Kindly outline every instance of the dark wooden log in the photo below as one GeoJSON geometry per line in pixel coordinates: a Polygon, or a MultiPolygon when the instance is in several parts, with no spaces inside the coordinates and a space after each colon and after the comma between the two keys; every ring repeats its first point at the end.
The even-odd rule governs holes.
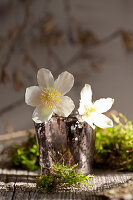
{"type": "Polygon", "coordinates": [[[76,117],[72,117],[70,116],[67,120],[66,124],[67,130],[68,147],[70,148],[71,153],[73,156],[75,163],[78,163],[78,168],[77,166],[78,171],[83,173],[86,174],[92,173],[93,170],[92,169],[94,153],[95,145],[95,133],[91,127],[86,123],[80,123],[76,117]]]}
{"type": "Polygon", "coordinates": [[[59,158],[61,146],[63,145],[65,146],[67,142],[66,130],[64,120],[66,119],[62,117],[53,116],[49,121],[49,122],[45,124],[46,123],[37,124],[35,123],[36,134],[40,157],[40,165],[42,170],[42,174],[46,174],[49,173],[49,169],[53,166],[54,162],[54,159],[58,160],[59,158]]]}
{"type": "Polygon", "coordinates": [[[36,133],[38,146],[40,155],[40,163],[42,171],[42,174],[46,174],[50,172],[50,169],[53,165],[55,160],[59,161],[63,156],[65,160],[70,159],[72,164],[78,164],[77,170],[85,174],[88,174],[92,172],[92,165],[94,153],[95,138],[95,134],[93,132],[92,128],[86,123],[79,123],[78,118],[75,116],[71,116],[67,118],[53,116],[49,121],[48,123],[35,124],[36,133]],[[67,152],[71,152],[71,156],[69,157],[67,152]]]}

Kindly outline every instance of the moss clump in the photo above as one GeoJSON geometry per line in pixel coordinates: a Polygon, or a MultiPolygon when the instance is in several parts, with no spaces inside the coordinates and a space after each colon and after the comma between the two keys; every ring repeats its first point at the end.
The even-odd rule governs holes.
{"type": "Polygon", "coordinates": [[[133,171],[133,126],[132,122],[127,120],[125,116],[120,113],[117,117],[113,114],[112,117],[115,123],[115,126],[110,128],[104,129],[97,128],[96,131],[96,137],[95,150],[96,148],[95,157],[95,163],[96,167],[102,168],[115,169],[120,171],[125,170],[129,171],[133,171]]]}
{"type": "Polygon", "coordinates": [[[30,134],[28,140],[20,145],[14,145],[10,150],[9,155],[11,159],[11,163],[13,167],[15,167],[29,170],[34,171],[34,170],[38,170],[40,169],[39,162],[39,154],[35,136],[32,136],[30,134]]]}
{"type": "Polygon", "coordinates": [[[93,183],[91,179],[90,178],[94,176],[90,175],[87,176],[81,173],[77,173],[75,169],[73,169],[77,167],[77,165],[74,165],[71,167],[70,168],[65,165],[62,163],[56,161],[55,165],[52,166],[54,167],[50,170],[50,174],[48,175],[44,175],[40,177],[37,178],[37,187],[42,188],[43,188],[44,193],[52,192],[56,190],[57,188],[64,187],[71,187],[71,186],[80,188],[81,185],[84,185],[90,189],[93,185],[93,183]]]}

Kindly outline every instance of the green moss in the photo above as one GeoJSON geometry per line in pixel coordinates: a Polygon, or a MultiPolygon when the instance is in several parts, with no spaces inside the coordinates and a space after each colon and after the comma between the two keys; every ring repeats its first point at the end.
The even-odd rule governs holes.
{"type": "Polygon", "coordinates": [[[29,170],[34,171],[34,170],[38,170],[40,169],[39,162],[39,154],[35,136],[32,136],[30,134],[28,140],[20,145],[14,145],[10,150],[9,155],[11,159],[11,163],[13,167],[15,167],[29,170]]]}
{"type": "Polygon", "coordinates": [[[96,167],[112,169],[121,170],[119,171],[124,170],[133,171],[133,126],[132,122],[127,120],[125,116],[124,116],[120,113],[117,118],[115,115],[111,115],[115,123],[115,126],[110,128],[104,129],[97,128],[96,131],[96,137],[95,150],[96,148],[95,157],[95,163],[96,167]]]}
{"type": "Polygon", "coordinates": [[[56,162],[52,169],[50,170],[50,174],[48,175],[42,176],[37,178],[37,187],[42,188],[43,188],[44,193],[56,191],[55,190],[58,188],[62,186],[63,186],[63,188],[68,186],[72,187],[71,186],[80,188],[81,185],[84,185],[90,189],[93,185],[93,183],[91,179],[90,178],[94,176],[90,175],[87,176],[81,173],[77,173],[75,169],[77,166],[78,165],[74,165],[71,167],[67,167],[64,163],[56,162]]]}

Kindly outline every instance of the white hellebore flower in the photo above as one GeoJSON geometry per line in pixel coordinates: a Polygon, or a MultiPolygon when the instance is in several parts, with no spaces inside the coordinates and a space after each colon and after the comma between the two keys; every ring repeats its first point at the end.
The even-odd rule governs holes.
{"type": "Polygon", "coordinates": [[[39,86],[32,86],[27,88],[26,90],[25,97],[25,101],[28,105],[36,107],[36,108],[33,113],[32,118],[36,123],[40,123],[47,122],[51,118],[53,113],[54,113],[60,116],[67,117],[68,117],[75,107],[73,101],[67,96],[63,96],[68,92],[69,92],[72,87],[74,83],[74,76],[66,71],[60,74],[56,80],[54,81],[53,75],[52,74],[48,69],[42,68],[38,71],[37,78],[37,79],[39,86]]]}
{"type": "Polygon", "coordinates": [[[89,84],[85,84],[84,88],[81,90],[81,94],[80,106],[78,110],[79,114],[82,116],[82,120],[87,122],[93,129],[95,129],[95,125],[101,128],[106,128],[114,126],[112,120],[107,117],[106,116],[101,113],[103,113],[107,111],[111,108],[113,103],[114,103],[114,99],[110,98],[102,98],[98,100],[96,100],[93,104],[92,101],[92,93],[91,86],[89,84]]]}

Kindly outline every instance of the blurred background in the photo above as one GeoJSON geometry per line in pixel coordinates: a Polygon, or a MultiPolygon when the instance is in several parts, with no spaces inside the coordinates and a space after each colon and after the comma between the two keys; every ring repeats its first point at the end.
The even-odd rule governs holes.
{"type": "Polygon", "coordinates": [[[18,130],[28,129],[33,127],[32,117],[33,108],[26,105],[24,100],[25,88],[33,85],[37,85],[36,75],[39,68],[44,67],[52,71],[55,78],[62,72],[66,70],[72,73],[75,78],[75,83],[69,95],[76,102],[76,108],[78,108],[80,92],[86,82],[91,84],[93,92],[93,100],[103,97],[111,97],[115,99],[113,109],[126,115],[128,119],[133,120],[133,43],[133,0],[103,0],[99,1],[93,0],[17,0],[1,0],[0,3],[0,133],[6,133],[18,130]]]}

